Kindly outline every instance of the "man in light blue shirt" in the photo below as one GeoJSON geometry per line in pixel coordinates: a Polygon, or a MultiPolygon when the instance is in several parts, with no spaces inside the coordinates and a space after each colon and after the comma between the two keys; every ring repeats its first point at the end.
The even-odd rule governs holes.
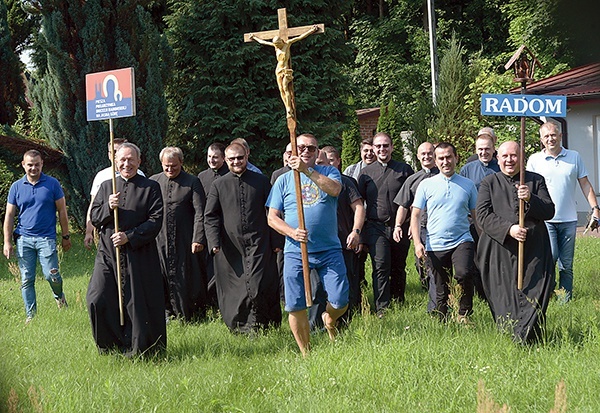
{"type": "Polygon", "coordinates": [[[561,297],[564,302],[568,302],[572,298],[573,282],[573,266],[577,221],[577,213],[575,197],[578,183],[592,210],[595,218],[600,218],[600,209],[595,191],[588,178],[586,169],[578,152],[562,148],[562,135],[557,125],[548,121],[540,126],[540,138],[544,148],[541,152],[536,153],[531,156],[527,164],[527,170],[541,174],[545,178],[550,195],[555,205],[555,216],[546,223],[550,237],[553,259],[558,262],[559,270],[559,290],[565,290],[561,297]]]}
{"type": "Polygon", "coordinates": [[[426,259],[432,270],[436,287],[435,310],[442,320],[446,319],[448,310],[449,282],[454,266],[454,277],[462,290],[458,313],[456,320],[461,323],[469,323],[467,316],[472,311],[474,258],[474,243],[469,228],[469,213],[474,219],[477,194],[475,184],[470,180],[455,173],[457,155],[455,147],[451,143],[442,142],[435,149],[436,164],[440,170],[439,174],[421,182],[416,192],[411,215],[411,231],[413,238],[415,253],[420,260],[426,259]],[[425,245],[420,236],[420,224],[421,214],[424,209],[428,210],[427,235],[425,245]]]}

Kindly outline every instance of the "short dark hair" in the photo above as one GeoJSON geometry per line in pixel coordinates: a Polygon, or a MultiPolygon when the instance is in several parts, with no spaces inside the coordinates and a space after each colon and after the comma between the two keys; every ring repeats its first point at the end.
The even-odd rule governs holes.
{"type": "Polygon", "coordinates": [[[451,148],[454,155],[458,157],[456,149],[454,145],[448,142],[440,142],[435,146],[434,153],[438,148],[440,149],[444,149],[451,148]]]}
{"type": "Polygon", "coordinates": [[[26,151],[23,156],[23,159],[28,156],[29,157],[33,158],[35,157],[39,157],[43,160],[41,153],[37,150],[33,149],[29,149],[31,150],[26,151]]]}
{"type": "Polygon", "coordinates": [[[335,147],[331,146],[326,146],[320,149],[327,154],[333,153],[339,160],[340,158],[340,154],[338,150],[335,147]]]}
{"type": "Polygon", "coordinates": [[[366,138],[362,140],[360,146],[361,148],[365,145],[373,146],[373,138],[366,138]]]}
{"type": "Polygon", "coordinates": [[[208,148],[208,149],[213,151],[214,152],[219,151],[224,157],[225,153],[225,145],[220,142],[213,142],[208,148]]]}

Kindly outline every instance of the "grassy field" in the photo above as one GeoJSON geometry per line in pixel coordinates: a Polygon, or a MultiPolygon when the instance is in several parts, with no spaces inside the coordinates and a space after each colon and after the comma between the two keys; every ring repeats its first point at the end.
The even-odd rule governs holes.
{"type": "Polygon", "coordinates": [[[189,325],[173,322],[168,325],[168,351],[162,358],[151,360],[130,360],[117,356],[99,355],[93,342],[84,299],[93,264],[93,254],[83,249],[81,236],[74,236],[74,248],[63,256],[61,266],[69,308],[58,311],[46,282],[38,277],[38,316],[26,326],[19,284],[3,258],[0,265],[0,412],[460,412],[493,411],[483,407],[481,394],[478,408],[478,382],[499,407],[505,403],[512,412],[549,412],[555,404],[555,387],[564,380],[568,412],[600,412],[600,273],[597,256],[600,249],[600,238],[582,238],[578,240],[576,254],[575,299],[567,305],[560,305],[553,299],[548,310],[548,323],[544,341],[534,346],[520,346],[495,330],[487,305],[476,299],[473,329],[451,323],[443,325],[426,315],[426,295],[418,286],[417,275],[410,263],[407,292],[407,304],[392,309],[382,321],[367,313],[355,318],[332,345],[324,332],[312,335],[313,351],[308,359],[301,358],[286,322],[281,329],[249,337],[231,334],[220,320],[214,317],[202,323],[189,325]]]}

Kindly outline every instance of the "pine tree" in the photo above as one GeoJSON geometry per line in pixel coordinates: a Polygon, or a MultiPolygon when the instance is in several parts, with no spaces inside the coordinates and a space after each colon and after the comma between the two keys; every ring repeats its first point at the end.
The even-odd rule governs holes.
{"type": "Polygon", "coordinates": [[[475,77],[470,68],[463,61],[464,50],[459,40],[453,35],[448,49],[444,54],[440,62],[439,83],[439,94],[435,111],[435,118],[432,128],[432,135],[442,140],[452,143],[456,148],[460,158],[464,160],[473,152],[474,139],[471,137],[475,131],[469,129],[469,115],[465,110],[465,97],[468,93],[470,83],[475,77]]]}
{"type": "Polygon", "coordinates": [[[17,115],[18,107],[25,111],[28,107],[25,98],[25,89],[22,76],[23,65],[16,54],[14,49],[8,22],[7,8],[4,1],[0,1],[0,63],[2,67],[2,73],[0,76],[0,125],[12,125],[17,119],[17,115]]]}
{"type": "Polygon", "coordinates": [[[158,31],[149,12],[136,1],[109,2],[98,0],[85,1],[46,1],[40,9],[42,28],[35,40],[33,60],[37,68],[35,76],[37,80],[33,95],[38,106],[44,131],[51,145],[63,151],[70,181],[70,214],[80,225],[84,223],[89,197],[90,185],[95,173],[107,165],[106,148],[109,137],[107,123],[102,121],[87,122],[86,114],[85,74],[127,67],[134,67],[137,116],[129,118],[115,119],[114,124],[114,136],[126,138],[140,147],[143,160],[142,169],[148,173],[159,172],[158,154],[162,146],[168,124],[165,99],[163,90],[169,73],[170,61],[169,47],[158,31]]]}
{"type": "Polygon", "coordinates": [[[349,95],[348,82],[342,72],[343,64],[351,60],[351,50],[345,41],[338,18],[351,7],[351,2],[302,0],[291,2],[228,0],[216,2],[191,2],[182,0],[171,3],[172,14],[167,19],[167,34],[175,55],[174,78],[168,89],[169,111],[172,120],[168,142],[184,147],[187,162],[192,162],[198,167],[204,164],[206,147],[214,141],[229,142],[238,136],[247,139],[252,149],[251,161],[267,171],[279,163],[280,154],[289,140],[284,107],[281,101],[274,75],[276,63],[273,48],[243,41],[243,33],[277,29],[277,8],[287,6],[288,22],[290,27],[324,23],[326,27],[325,33],[311,36],[292,46],[292,61],[299,133],[308,132],[315,134],[321,145],[332,144],[339,147],[344,123],[346,100],[349,95]]]}

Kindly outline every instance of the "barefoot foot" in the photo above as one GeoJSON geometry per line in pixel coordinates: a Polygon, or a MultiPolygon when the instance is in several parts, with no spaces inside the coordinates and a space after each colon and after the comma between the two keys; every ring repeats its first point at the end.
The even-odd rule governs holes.
{"type": "Polygon", "coordinates": [[[331,341],[335,341],[338,331],[336,326],[336,322],[334,322],[331,316],[327,312],[323,312],[322,317],[323,323],[329,335],[329,337],[331,341]]]}

